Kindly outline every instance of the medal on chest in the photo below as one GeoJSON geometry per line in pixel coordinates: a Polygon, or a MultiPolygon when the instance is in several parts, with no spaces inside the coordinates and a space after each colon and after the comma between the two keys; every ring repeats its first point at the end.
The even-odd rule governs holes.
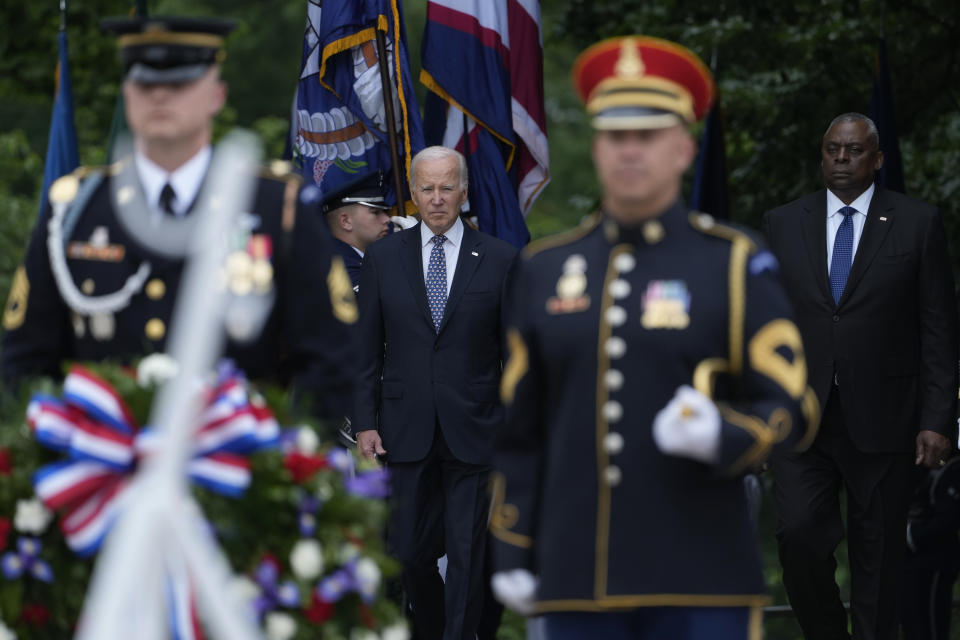
{"type": "Polygon", "coordinates": [[[690,323],[689,312],[691,297],[684,280],[652,280],[648,284],[641,300],[642,315],[640,324],[647,329],[685,329],[690,323]]]}
{"type": "Polygon", "coordinates": [[[586,310],[590,304],[590,297],[586,294],[587,282],[586,272],[587,266],[585,258],[579,254],[573,254],[566,259],[563,265],[563,272],[556,285],[556,295],[548,298],[546,304],[547,312],[551,314],[558,314],[578,312],[586,310]]]}

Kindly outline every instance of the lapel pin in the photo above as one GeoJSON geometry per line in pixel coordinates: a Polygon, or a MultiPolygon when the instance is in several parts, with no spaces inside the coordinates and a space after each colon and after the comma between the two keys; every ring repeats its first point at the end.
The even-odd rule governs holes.
{"type": "Polygon", "coordinates": [[[881,216],[879,219],[880,221],[885,222],[887,221],[887,217],[881,216]]]}
{"type": "Polygon", "coordinates": [[[479,256],[478,252],[474,251],[473,251],[470,253],[474,256],[479,256]]]}

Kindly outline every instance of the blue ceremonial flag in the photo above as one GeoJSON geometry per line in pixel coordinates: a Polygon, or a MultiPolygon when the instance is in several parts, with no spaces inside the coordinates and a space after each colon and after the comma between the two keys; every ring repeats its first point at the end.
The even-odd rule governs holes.
{"type": "Polygon", "coordinates": [[[59,57],[56,74],[56,86],[44,171],[40,210],[41,214],[47,206],[47,193],[51,184],[58,178],[71,172],[79,165],[78,146],[73,111],[72,90],[69,71],[67,37],[65,29],[60,29],[58,36],[59,57]]]}
{"type": "MultiPolygon", "coordinates": [[[[391,85],[388,92],[392,98],[401,168],[401,180],[406,191],[410,160],[424,145],[418,104],[411,83],[402,10],[398,0],[309,0],[300,77],[293,120],[296,157],[306,180],[319,186],[323,192],[332,192],[364,175],[377,171],[388,173],[394,168],[390,153],[384,96],[376,43],[377,30],[384,34],[391,85]]],[[[385,180],[388,204],[394,205],[398,200],[391,180],[385,180]]],[[[412,206],[405,192],[401,197],[410,211],[412,206]]]]}
{"type": "Polygon", "coordinates": [[[728,180],[725,146],[725,131],[719,93],[706,118],[699,145],[699,150],[692,185],[690,203],[690,208],[709,214],[718,219],[728,219],[729,215],[727,186],[728,180]]]}
{"type": "Polygon", "coordinates": [[[881,38],[878,45],[870,106],[870,116],[878,128],[880,140],[880,149],[884,155],[883,167],[877,172],[876,179],[878,186],[905,193],[905,185],[902,162],[899,146],[888,67],[886,61],[886,47],[885,40],[881,38]]]}
{"type": "Polygon", "coordinates": [[[431,126],[426,142],[456,148],[467,157],[469,173],[469,210],[477,219],[479,229],[522,248],[531,238],[524,218],[549,180],[549,160],[543,92],[543,66],[540,9],[538,0],[429,0],[421,55],[423,68],[420,79],[431,90],[425,105],[425,119],[431,126]]]}

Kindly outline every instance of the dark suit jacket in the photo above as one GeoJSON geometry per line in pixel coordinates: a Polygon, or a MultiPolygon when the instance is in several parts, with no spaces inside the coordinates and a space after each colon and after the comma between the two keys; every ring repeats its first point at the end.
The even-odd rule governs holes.
{"type": "Polygon", "coordinates": [[[357,431],[378,427],[390,462],[413,462],[425,458],[431,447],[437,422],[454,457],[471,464],[490,464],[494,434],[504,415],[498,392],[504,352],[502,325],[507,281],[517,250],[509,244],[465,226],[457,264],[439,333],[435,333],[427,302],[418,225],[372,243],[364,257],[360,280],[360,373],[355,402],[354,421],[357,431]]]}
{"type": "Polygon", "coordinates": [[[877,189],[872,199],[866,221],[840,304],[834,304],[829,285],[826,240],[826,193],[825,189],[765,213],[763,223],[765,235],[781,266],[785,283],[793,302],[806,353],[810,383],[824,407],[836,371],[839,396],[846,426],[855,445],[864,452],[912,452],[917,431],[923,428],[950,435],[956,411],[957,368],[954,356],[957,348],[957,325],[954,283],[941,219],[934,207],[895,192],[877,189]]]}

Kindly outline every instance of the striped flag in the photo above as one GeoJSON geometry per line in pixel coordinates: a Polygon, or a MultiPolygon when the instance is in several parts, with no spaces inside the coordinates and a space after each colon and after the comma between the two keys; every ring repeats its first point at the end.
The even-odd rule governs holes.
{"type": "Polygon", "coordinates": [[[521,247],[530,239],[524,218],[549,180],[549,159],[543,93],[542,40],[538,0],[427,0],[427,23],[423,39],[421,80],[430,90],[425,107],[426,136],[428,144],[440,144],[460,150],[467,157],[470,176],[469,206],[481,230],[521,247]]]}
{"type": "MultiPolygon", "coordinates": [[[[384,95],[376,43],[377,31],[384,33],[397,139],[401,160],[401,182],[406,185],[411,157],[424,146],[418,106],[410,77],[403,19],[399,0],[309,0],[300,77],[293,120],[296,152],[303,176],[326,192],[332,192],[364,175],[377,171],[388,173],[394,168],[390,153],[384,95]]],[[[397,203],[392,181],[386,181],[388,204],[397,203]]]]}
{"type": "Polygon", "coordinates": [[[58,45],[59,55],[56,73],[56,87],[45,162],[40,211],[42,213],[47,205],[47,193],[51,184],[58,178],[71,172],[79,165],[78,146],[73,111],[72,87],[69,73],[67,35],[65,28],[61,28],[58,35],[58,45]]]}

